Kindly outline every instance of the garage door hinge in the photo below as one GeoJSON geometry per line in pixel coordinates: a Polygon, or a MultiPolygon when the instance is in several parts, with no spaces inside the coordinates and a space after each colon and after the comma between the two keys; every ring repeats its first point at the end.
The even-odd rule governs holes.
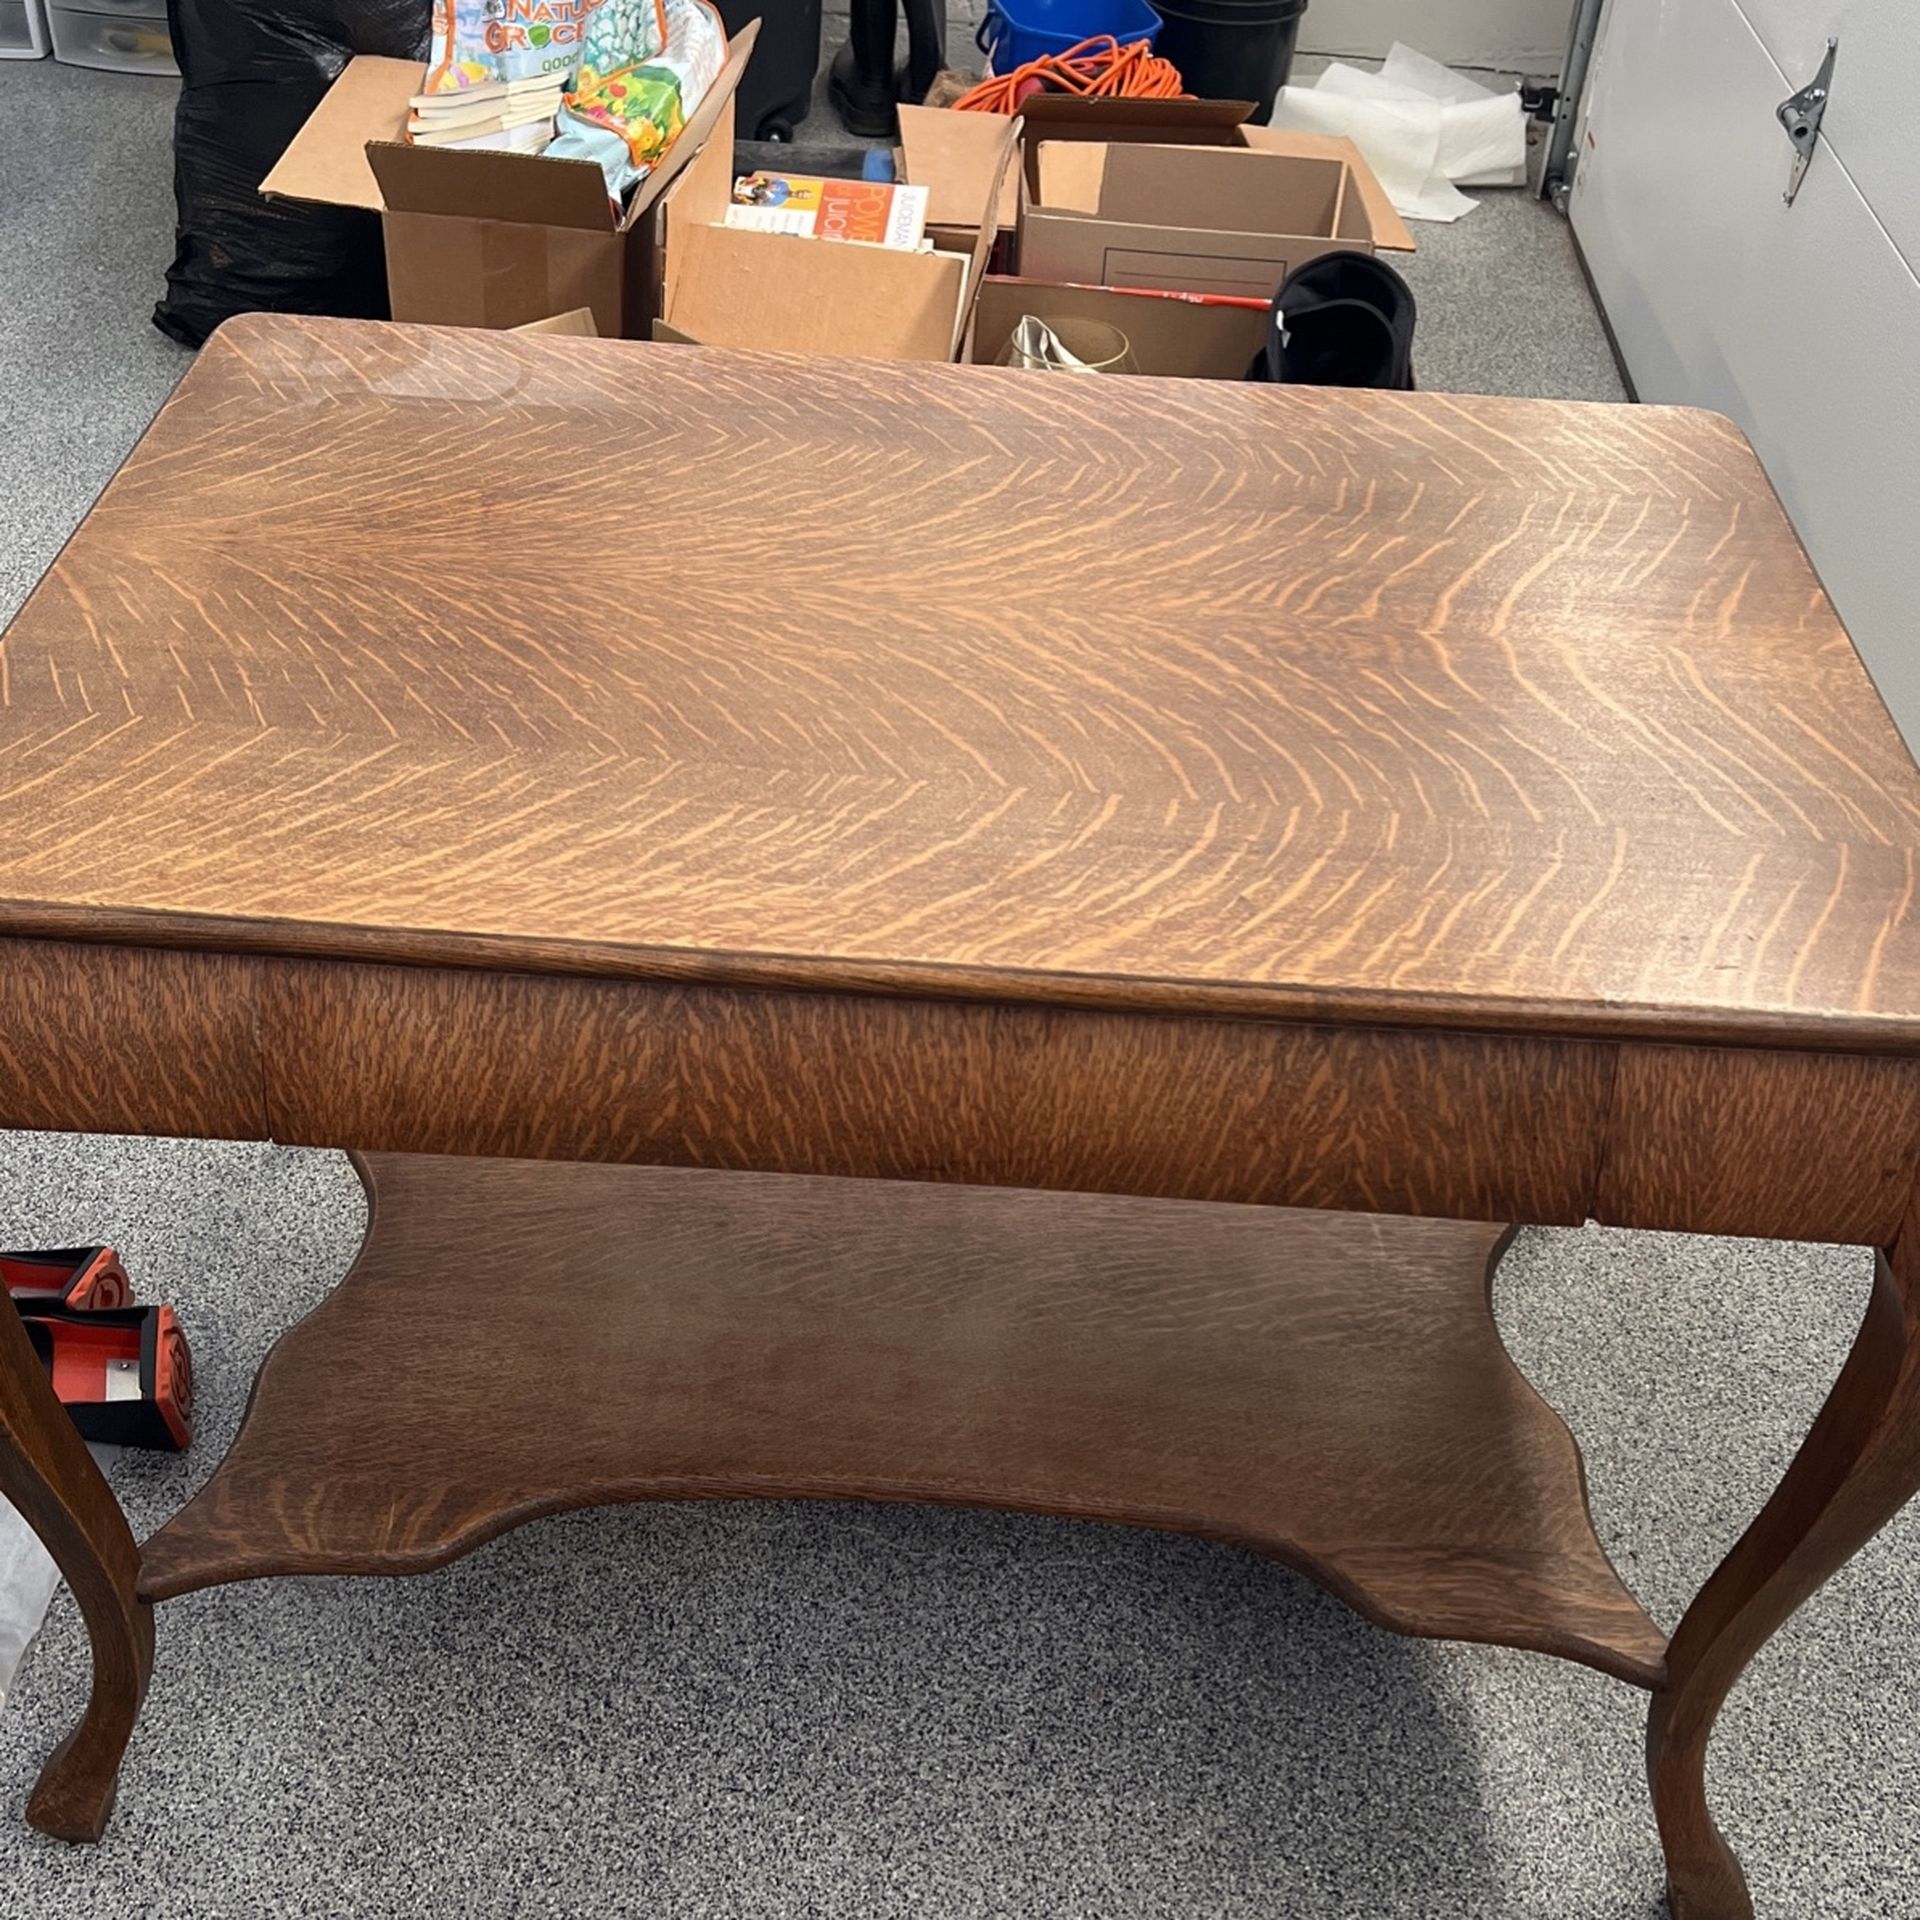
{"type": "Polygon", "coordinates": [[[1830,93],[1837,49],[1837,38],[1829,37],[1825,55],[1814,80],[1793,94],[1776,109],[1777,116],[1794,148],[1794,157],[1788,183],[1783,196],[1786,204],[1793,204],[1813,153],[1830,93]]]}

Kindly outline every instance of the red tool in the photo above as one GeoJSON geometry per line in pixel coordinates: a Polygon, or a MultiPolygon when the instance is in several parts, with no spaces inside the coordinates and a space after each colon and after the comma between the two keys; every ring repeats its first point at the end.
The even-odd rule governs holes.
{"type": "Polygon", "coordinates": [[[0,1252],[0,1276],[59,1399],[86,1440],[183,1451],[191,1440],[193,1385],[190,1349],[171,1306],[134,1304],[132,1282],[116,1250],[106,1245],[86,1248],[0,1252]]]}
{"type": "Polygon", "coordinates": [[[133,1290],[117,1251],[108,1245],[83,1248],[16,1252],[0,1251],[0,1281],[23,1314],[48,1306],[61,1306],[78,1311],[120,1308],[132,1302],[133,1290]]]}
{"type": "Polygon", "coordinates": [[[190,1445],[193,1399],[192,1365],[189,1349],[171,1306],[136,1305],[112,1309],[75,1311],[57,1307],[22,1316],[28,1336],[49,1373],[56,1394],[85,1440],[179,1451],[190,1445]]]}

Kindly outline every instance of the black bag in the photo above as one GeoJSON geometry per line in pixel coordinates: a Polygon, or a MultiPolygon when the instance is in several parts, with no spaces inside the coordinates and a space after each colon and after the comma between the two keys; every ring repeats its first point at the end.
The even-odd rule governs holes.
{"type": "Polygon", "coordinates": [[[265,310],[382,318],[388,310],[379,215],[372,212],[261,199],[258,185],[355,52],[424,60],[428,44],[430,0],[168,0],[169,25],[182,80],[175,122],[176,255],[153,322],[172,338],[197,347],[222,320],[241,311],[265,310]]]}
{"type": "Polygon", "coordinates": [[[1411,359],[1416,304],[1411,290],[1396,270],[1370,255],[1344,250],[1321,255],[1288,275],[1274,296],[1265,343],[1247,371],[1249,381],[1400,390],[1414,389],[1411,359]]]}

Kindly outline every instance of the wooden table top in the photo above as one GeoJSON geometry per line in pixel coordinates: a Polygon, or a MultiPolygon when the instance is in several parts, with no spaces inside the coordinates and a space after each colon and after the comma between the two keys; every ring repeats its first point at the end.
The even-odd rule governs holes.
{"type": "Polygon", "coordinates": [[[1688,410],[1060,378],[257,316],[222,329],[0,644],[0,932],[601,973],[1490,1028],[1920,1048],[1920,943],[1912,920],[1920,779],[1746,444],[1724,419],[1688,410]]]}

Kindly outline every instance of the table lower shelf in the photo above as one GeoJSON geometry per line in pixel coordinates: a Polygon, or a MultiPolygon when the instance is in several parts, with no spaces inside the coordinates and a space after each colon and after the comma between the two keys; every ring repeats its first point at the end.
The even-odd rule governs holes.
{"type": "Polygon", "coordinates": [[[1303,1570],[1388,1628],[1559,1653],[1650,1688],[1662,1682],[1666,1641],[1611,1568],[1592,1529],[1575,1441],[1508,1359],[1488,1308],[1488,1273],[1503,1238],[1497,1226],[1105,1197],[679,1170],[373,1155],[361,1164],[374,1207],[366,1247],[340,1288],[280,1341],[262,1368],[240,1436],[203,1491],[144,1546],[138,1590],[150,1600],[263,1574],[426,1571],[521,1522],[568,1507],[654,1498],[808,1495],[974,1504],[1155,1526],[1245,1544],[1303,1570]]]}

